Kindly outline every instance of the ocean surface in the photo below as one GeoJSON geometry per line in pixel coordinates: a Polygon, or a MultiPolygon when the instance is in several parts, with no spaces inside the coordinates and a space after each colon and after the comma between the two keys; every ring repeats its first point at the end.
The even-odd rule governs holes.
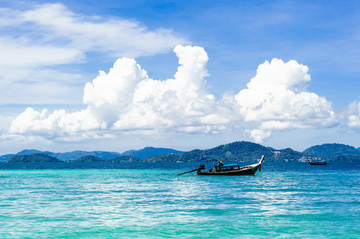
{"type": "Polygon", "coordinates": [[[312,166],[305,163],[282,163],[264,162],[262,172],[257,172],[255,176],[197,176],[191,173],[180,176],[176,174],[198,167],[197,164],[173,163],[143,164],[137,167],[132,165],[118,169],[0,169],[0,238],[360,238],[360,166],[355,164],[331,163],[325,166],[312,166]]]}

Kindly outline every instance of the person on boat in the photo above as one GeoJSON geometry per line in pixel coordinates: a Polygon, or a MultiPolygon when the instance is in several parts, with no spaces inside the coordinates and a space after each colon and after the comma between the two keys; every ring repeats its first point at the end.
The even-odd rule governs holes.
{"type": "Polygon", "coordinates": [[[219,161],[218,163],[218,167],[219,171],[222,171],[222,166],[224,165],[222,161],[219,161]]]}

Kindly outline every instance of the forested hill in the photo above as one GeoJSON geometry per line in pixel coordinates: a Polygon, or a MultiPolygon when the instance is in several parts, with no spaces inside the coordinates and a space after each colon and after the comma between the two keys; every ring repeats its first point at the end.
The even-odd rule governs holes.
{"type": "Polygon", "coordinates": [[[116,152],[98,151],[85,151],[77,150],[69,152],[59,153],[55,153],[47,151],[41,151],[33,149],[29,149],[23,150],[15,154],[8,154],[0,156],[0,162],[5,161],[13,156],[27,155],[31,155],[36,153],[41,154],[48,155],[63,161],[76,160],[88,156],[94,156],[99,157],[106,160],[109,159],[113,159],[118,158],[115,160],[128,160],[128,157],[122,158],[119,156],[132,156],[133,160],[138,158],[142,159],[157,155],[176,154],[183,153],[182,151],[166,148],[162,148],[146,147],[139,150],[131,150],[121,153],[116,152]]]}
{"type": "Polygon", "coordinates": [[[35,154],[27,155],[16,155],[9,158],[6,162],[11,163],[21,163],[38,162],[62,162],[62,161],[54,157],[47,155],[39,153],[33,153],[35,154]]]}
{"type": "Polygon", "coordinates": [[[131,150],[123,152],[122,155],[127,155],[134,156],[138,158],[143,159],[154,156],[160,155],[179,154],[184,153],[183,151],[173,150],[175,149],[164,148],[146,147],[140,150],[131,150]]]}
{"type": "Polygon", "coordinates": [[[206,156],[206,158],[230,161],[255,161],[261,158],[262,155],[265,155],[265,161],[305,161],[314,157],[319,157],[326,160],[331,161],[360,162],[360,151],[357,149],[351,146],[340,144],[325,144],[311,147],[303,152],[299,152],[289,148],[279,150],[269,147],[265,147],[259,144],[243,141],[239,142],[235,142],[228,144],[218,146],[214,148],[202,150],[197,149],[181,154],[162,155],[146,158],[144,161],[154,162],[159,161],[175,161],[186,162],[199,161],[200,156],[206,156]]]}
{"type": "Polygon", "coordinates": [[[171,162],[192,162],[199,161],[200,157],[205,156],[210,159],[224,160],[229,162],[244,161],[249,162],[259,160],[263,154],[266,161],[305,161],[310,158],[319,157],[328,161],[360,162],[360,150],[348,145],[338,144],[326,144],[313,146],[302,152],[295,151],[289,148],[279,150],[250,142],[242,141],[222,145],[209,149],[195,149],[187,152],[183,152],[172,149],[147,147],[143,149],[127,151],[121,154],[116,152],[96,151],[87,152],[85,151],[75,151],[64,153],[53,153],[48,151],[28,150],[21,151],[15,155],[9,154],[0,156],[0,161],[5,162],[53,162],[76,161],[77,163],[96,162],[153,162],[158,162],[162,161],[171,162]]]}
{"type": "Polygon", "coordinates": [[[360,151],[354,147],[349,145],[339,144],[334,143],[332,144],[325,144],[313,146],[303,151],[304,155],[310,155],[318,157],[327,158],[333,158],[339,156],[360,156],[360,151]]]}
{"type": "Polygon", "coordinates": [[[261,158],[264,154],[267,161],[296,161],[300,160],[303,155],[302,153],[295,151],[291,149],[287,149],[274,151],[273,149],[267,148],[259,144],[248,142],[243,141],[241,142],[234,142],[229,144],[221,145],[211,149],[200,150],[198,149],[183,153],[184,154],[170,155],[164,155],[156,156],[145,159],[145,161],[153,162],[160,161],[175,161],[186,162],[199,161],[199,157],[205,156],[209,159],[215,159],[229,161],[241,161],[246,162],[255,161],[261,158]]]}

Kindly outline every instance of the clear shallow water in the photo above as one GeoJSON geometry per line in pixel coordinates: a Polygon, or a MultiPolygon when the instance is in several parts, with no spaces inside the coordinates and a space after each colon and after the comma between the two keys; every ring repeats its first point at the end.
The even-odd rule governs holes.
{"type": "Polygon", "coordinates": [[[341,164],[322,166],[312,166],[302,163],[267,163],[263,166],[263,171],[255,176],[196,176],[192,174],[177,176],[178,173],[191,169],[192,165],[187,165],[181,170],[179,164],[151,167],[147,169],[64,169],[42,170],[0,170],[1,193],[0,198],[0,238],[180,238],[339,238],[360,238],[360,168],[348,167],[341,164]]]}

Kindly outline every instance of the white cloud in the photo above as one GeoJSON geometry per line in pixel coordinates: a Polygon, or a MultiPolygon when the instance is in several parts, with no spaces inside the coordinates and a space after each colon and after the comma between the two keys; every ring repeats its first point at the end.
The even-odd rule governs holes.
{"type": "Polygon", "coordinates": [[[349,128],[354,129],[360,129],[360,102],[357,102],[355,101],[350,104],[346,113],[345,114],[348,123],[347,124],[349,128]]]}
{"type": "Polygon", "coordinates": [[[83,103],[87,106],[83,111],[68,113],[63,110],[58,110],[48,115],[47,110],[37,111],[29,107],[13,121],[10,131],[13,134],[39,134],[61,140],[70,138],[83,139],[87,137],[97,137],[108,136],[113,133],[132,134],[156,134],[176,132],[187,133],[200,133],[213,134],[236,129],[248,122],[259,126],[250,128],[247,133],[257,142],[261,142],[275,130],[298,129],[317,127],[330,127],[336,123],[335,115],[331,108],[331,103],[314,93],[306,91],[306,85],[310,80],[307,67],[294,61],[285,62],[277,59],[261,64],[258,68],[256,76],[250,80],[246,88],[235,95],[229,92],[225,93],[221,100],[216,100],[215,96],[208,92],[205,79],[208,75],[206,65],[208,61],[207,53],[202,47],[178,46],[173,49],[179,59],[179,67],[173,78],[164,80],[153,80],[148,76],[146,71],[131,58],[124,58],[118,59],[108,73],[101,71],[95,79],[85,85],[83,103]]]}
{"type": "Polygon", "coordinates": [[[55,110],[52,114],[48,114],[47,110],[37,111],[30,107],[28,107],[25,111],[18,116],[12,123],[10,129],[10,133],[23,134],[35,133],[35,135],[39,135],[48,138],[61,138],[66,139],[69,135],[73,136],[75,140],[79,138],[87,138],[88,134],[92,136],[96,135],[90,130],[105,128],[105,124],[97,120],[92,116],[91,112],[87,109],[72,113],[68,113],[63,110],[55,110]]]}
{"type": "Polygon", "coordinates": [[[44,44],[66,46],[84,51],[93,51],[102,52],[106,51],[114,56],[127,56],[134,57],[166,52],[178,44],[188,42],[183,38],[177,36],[172,30],[164,29],[149,30],[144,26],[137,22],[124,19],[112,18],[105,18],[98,16],[88,16],[72,12],[64,5],[59,2],[54,4],[44,4],[35,6],[32,10],[19,11],[8,9],[9,13],[1,19],[2,25],[15,25],[20,26],[20,30],[24,29],[22,37],[31,42],[36,42],[44,44]],[[36,33],[37,37],[33,38],[36,33]]]}
{"type": "Polygon", "coordinates": [[[208,76],[206,65],[209,58],[202,47],[177,46],[174,50],[179,59],[179,66],[174,78],[163,81],[150,79],[146,71],[139,66],[134,59],[122,58],[116,61],[108,73],[100,71],[98,77],[85,85],[83,103],[87,105],[86,109],[78,112],[68,113],[63,110],[58,110],[49,115],[46,110],[39,112],[29,107],[13,121],[9,132],[21,134],[28,133],[45,135],[43,137],[52,137],[60,139],[64,136],[79,134],[83,135],[88,131],[95,131],[99,133],[94,135],[98,136],[103,134],[105,130],[109,131],[138,132],[170,131],[189,132],[202,132],[215,133],[224,129],[223,125],[229,121],[217,111],[217,103],[214,96],[207,92],[204,77],[208,76]]]}
{"type": "Polygon", "coordinates": [[[18,39],[12,39],[8,37],[0,37],[0,89],[2,93],[0,96],[0,103],[30,103],[35,104],[42,101],[39,98],[51,96],[55,92],[46,86],[51,85],[53,90],[56,84],[57,93],[63,91],[74,91],[69,86],[68,82],[81,79],[82,77],[79,73],[63,72],[53,68],[62,64],[75,63],[81,61],[84,57],[82,52],[74,48],[57,46],[43,46],[35,44],[31,44],[18,39]],[[22,94],[17,93],[22,91],[22,94]]]}
{"type": "Polygon", "coordinates": [[[99,76],[94,79],[92,83],[88,82],[85,86],[84,91],[83,103],[87,104],[96,117],[100,120],[105,121],[110,125],[111,125],[132,107],[132,102],[134,94],[135,88],[139,82],[146,80],[148,77],[146,71],[142,70],[140,66],[136,64],[135,59],[123,58],[115,61],[113,68],[111,68],[108,74],[102,71],[99,72],[99,76]]]}
{"type": "Polygon", "coordinates": [[[294,128],[328,127],[336,124],[336,119],[330,103],[323,97],[321,97],[314,93],[306,91],[306,85],[311,79],[308,73],[308,67],[300,64],[292,60],[285,63],[282,60],[274,59],[270,62],[267,61],[258,67],[256,76],[247,84],[247,88],[240,91],[235,97],[236,100],[239,105],[239,112],[245,121],[249,122],[251,121],[260,122],[260,127],[251,133],[251,136],[260,142],[265,138],[270,136],[272,130],[282,130],[294,128]]]}
{"type": "MultiPolygon", "coordinates": [[[[0,90],[10,89],[13,84],[17,84],[17,92],[26,90],[30,82],[38,80],[45,82],[58,82],[51,85],[57,85],[61,91],[61,88],[72,91],[66,83],[67,79],[58,79],[57,75],[64,75],[64,67],[69,64],[75,65],[85,63],[91,53],[95,53],[106,58],[124,56],[134,57],[150,55],[168,52],[178,44],[189,42],[170,29],[150,29],[136,21],[109,17],[91,16],[75,13],[60,3],[51,4],[31,5],[25,10],[19,10],[12,8],[0,8],[0,50],[1,54],[0,61],[0,90]]],[[[39,102],[34,95],[43,95],[43,87],[39,86],[34,89],[32,98],[17,94],[17,101],[35,104],[39,102]]],[[[84,79],[77,68],[72,67],[72,72],[66,71],[68,79],[77,80],[84,79]]],[[[0,95],[0,103],[7,103],[7,97],[0,95]]],[[[57,97],[58,103],[62,103],[62,97],[57,97]]],[[[72,88],[77,88],[73,83],[72,88]]]]}
{"type": "Polygon", "coordinates": [[[249,133],[251,138],[256,142],[259,143],[263,142],[264,139],[270,137],[271,135],[271,131],[258,129],[254,129],[252,130],[248,130],[248,134],[249,133]]]}
{"type": "Polygon", "coordinates": [[[2,57],[0,57],[0,65],[4,67],[29,68],[41,66],[47,66],[56,65],[75,62],[81,60],[83,56],[81,51],[77,49],[69,47],[57,46],[46,46],[35,44],[31,44],[24,42],[20,40],[8,38],[0,38],[0,49],[2,57]]]}
{"type": "MultiPolygon", "coordinates": [[[[210,123],[209,115],[212,114],[215,102],[215,97],[207,92],[205,88],[206,81],[204,79],[208,74],[206,68],[208,57],[203,48],[199,47],[181,46],[177,46],[174,50],[179,59],[179,66],[174,78],[163,81],[157,81],[149,78],[140,82],[136,87],[132,103],[133,107],[125,116],[127,120],[121,119],[116,122],[114,126],[120,129],[127,128],[127,125],[134,124],[132,118],[137,118],[142,115],[147,115],[152,123],[149,125],[154,125],[167,127],[184,125],[193,126],[207,119],[210,123]]],[[[139,127],[148,127],[148,124],[144,124],[144,119],[137,121],[139,127]]]]}

